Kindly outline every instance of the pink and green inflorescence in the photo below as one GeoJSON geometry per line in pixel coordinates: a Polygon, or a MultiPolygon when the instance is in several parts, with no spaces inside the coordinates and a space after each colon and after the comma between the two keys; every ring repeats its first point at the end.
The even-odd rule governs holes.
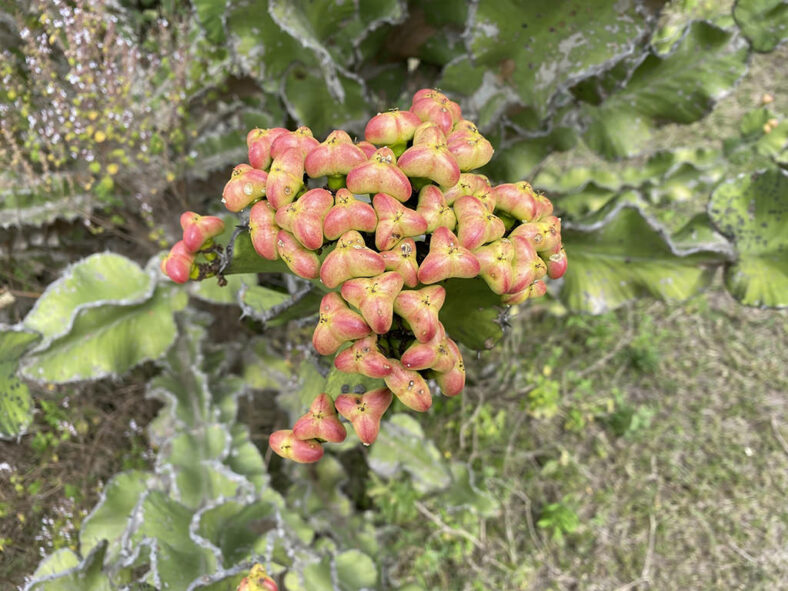
{"type": "MultiPolygon", "coordinates": [[[[372,117],[366,125],[364,141],[355,142],[345,131],[335,130],[321,144],[306,126],[291,131],[281,128],[251,130],[247,136],[248,162],[235,167],[221,199],[230,212],[247,212],[251,242],[258,255],[270,261],[281,260],[296,276],[320,282],[325,291],[312,341],[318,354],[332,356],[336,370],[383,380],[385,386],[362,393],[320,394],[292,428],[271,433],[268,443],[278,455],[299,462],[315,462],[323,456],[323,443],[344,441],[347,432],[341,418],[348,420],[363,444],[370,445],[378,436],[381,418],[395,397],[412,410],[424,412],[432,405],[431,379],[445,396],[457,396],[465,386],[465,370],[460,349],[441,323],[440,312],[447,295],[442,283],[451,278],[482,278],[503,305],[515,305],[546,294],[545,276],[555,280],[563,275],[568,264],[561,240],[560,219],[553,215],[553,204],[524,181],[493,186],[486,176],[472,172],[490,162],[494,147],[461,112],[460,106],[436,90],[422,89],[415,94],[409,111],[392,110],[372,117]]],[[[225,229],[220,218],[187,212],[180,216],[184,239],[175,244],[162,263],[162,271],[177,283],[217,274],[216,266],[198,264],[219,257],[213,239],[225,229]]]]}

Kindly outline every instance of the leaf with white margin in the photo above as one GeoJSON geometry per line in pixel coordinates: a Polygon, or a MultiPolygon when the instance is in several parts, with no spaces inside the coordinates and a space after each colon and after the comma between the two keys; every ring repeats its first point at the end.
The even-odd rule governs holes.
{"type": "Polygon", "coordinates": [[[177,334],[174,313],[185,308],[188,298],[184,292],[170,287],[158,287],[152,297],[141,303],[123,306],[110,304],[97,307],[80,309],[68,333],[55,339],[44,349],[27,356],[22,366],[22,375],[41,382],[62,383],[120,375],[142,362],[159,358],[169,349],[177,334]]]}
{"type": "Polygon", "coordinates": [[[238,305],[239,301],[239,293],[248,286],[257,284],[257,276],[254,274],[237,274],[226,276],[227,285],[219,286],[217,279],[210,278],[202,281],[190,282],[189,287],[191,294],[201,300],[217,304],[238,305]]]}
{"type": "Polygon", "coordinates": [[[788,38],[788,2],[784,0],[737,0],[733,12],[734,19],[750,42],[754,50],[761,52],[770,52],[788,38]]]}
{"type": "Polygon", "coordinates": [[[492,517],[498,515],[500,511],[500,505],[497,499],[488,491],[479,489],[476,485],[473,473],[469,465],[457,461],[449,463],[452,476],[452,483],[447,490],[437,495],[436,500],[437,505],[446,508],[459,508],[470,511],[483,517],[492,517]]]}
{"type": "Polygon", "coordinates": [[[137,304],[149,298],[154,287],[152,277],[135,262],[121,255],[108,252],[94,254],[79,261],[65,269],[59,278],[47,287],[23,322],[26,327],[41,333],[47,341],[68,333],[79,311],[88,308],[97,307],[107,304],[124,305],[137,304]]]}
{"type": "Polygon", "coordinates": [[[649,296],[667,300],[685,300],[708,286],[718,264],[727,258],[729,252],[713,250],[704,244],[681,251],[673,244],[665,231],[654,221],[646,217],[638,207],[629,202],[611,203],[598,213],[595,220],[573,225],[565,225],[561,232],[569,263],[561,289],[561,297],[570,308],[597,314],[617,307],[634,298],[649,296]]]}
{"type": "Polygon", "coordinates": [[[300,575],[292,571],[288,572],[285,578],[285,588],[294,591],[362,591],[376,588],[378,581],[378,572],[374,562],[369,556],[358,550],[348,550],[333,557],[327,556],[316,562],[312,562],[302,567],[300,575]]]}
{"type": "Polygon", "coordinates": [[[395,477],[403,470],[412,476],[415,489],[422,493],[445,489],[451,482],[451,474],[434,443],[426,438],[420,424],[409,415],[400,413],[382,422],[380,433],[368,456],[368,462],[371,469],[379,475],[389,478],[395,477]]]}
{"type": "Polygon", "coordinates": [[[725,282],[729,291],[744,304],[754,306],[783,307],[788,306],[788,172],[778,169],[770,169],[753,175],[741,175],[735,179],[719,186],[714,192],[709,202],[709,216],[722,233],[733,239],[738,255],[737,260],[727,267],[725,273],[725,282]]]}
{"type": "Polygon", "coordinates": [[[251,440],[248,427],[240,423],[234,423],[230,428],[232,440],[230,451],[224,462],[232,471],[244,477],[254,486],[256,491],[260,491],[269,483],[269,477],[260,451],[251,440]]]}
{"type": "Polygon", "coordinates": [[[21,330],[16,327],[10,327],[6,330],[0,326],[0,362],[0,439],[18,437],[25,433],[32,421],[34,404],[27,385],[16,376],[20,357],[40,338],[38,334],[21,330]]]}
{"type": "Polygon", "coordinates": [[[74,180],[66,174],[50,173],[32,181],[28,178],[21,179],[12,172],[2,171],[0,175],[0,228],[5,229],[10,227],[41,226],[60,220],[70,221],[88,215],[96,203],[96,196],[86,192],[74,192],[74,180]]]}
{"type": "Polygon", "coordinates": [[[57,553],[51,556],[40,565],[30,583],[25,587],[25,591],[111,591],[112,587],[108,575],[103,572],[102,567],[107,546],[107,542],[102,542],[93,548],[84,560],[75,565],[73,557],[63,553],[57,553]],[[62,571],[54,571],[54,569],[66,565],[73,565],[62,571]],[[52,573],[43,576],[43,572],[52,573]]]}

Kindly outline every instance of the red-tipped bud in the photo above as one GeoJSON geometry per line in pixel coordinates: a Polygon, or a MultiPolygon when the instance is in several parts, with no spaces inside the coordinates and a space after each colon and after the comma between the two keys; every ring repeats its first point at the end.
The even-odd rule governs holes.
{"type": "Polygon", "coordinates": [[[509,236],[514,248],[514,256],[512,264],[513,272],[513,276],[511,285],[508,291],[509,294],[520,292],[530,286],[537,277],[538,271],[543,275],[546,269],[544,264],[529,241],[522,237],[514,236],[509,236]]]}
{"type": "Polygon", "coordinates": [[[410,110],[416,114],[422,121],[429,121],[437,125],[446,134],[450,133],[454,123],[461,120],[462,116],[460,106],[456,103],[450,100],[443,94],[435,90],[429,89],[423,89],[414,94],[412,105],[410,110]]]}
{"type": "Polygon", "coordinates": [[[464,388],[466,375],[465,370],[464,363],[461,356],[454,367],[449,371],[442,373],[436,373],[435,378],[443,394],[449,397],[455,396],[461,393],[464,388]]]}
{"type": "Polygon", "coordinates": [[[553,214],[553,206],[551,202],[547,197],[542,194],[537,193],[535,196],[536,209],[535,212],[535,219],[542,220],[553,214]]]}
{"type": "Polygon", "coordinates": [[[371,335],[352,343],[354,344],[336,355],[334,362],[335,367],[341,371],[348,373],[356,373],[373,378],[383,378],[391,372],[392,368],[388,360],[378,349],[376,335],[371,335]]]}
{"type": "Polygon", "coordinates": [[[447,138],[448,149],[455,157],[460,169],[464,172],[481,167],[488,163],[492,157],[494,151],[490,142],[481,134],[473,123],[463,119],[454,126],[454,130],[447,138]]]}
{"type": "Polygon", "coordinates": [[[387,272],[375,277],[350,279],[342,285],[341,292],[343,298],[354,307],[360,310],[363,317],[376,334],[385,334],[390,330],[393,318],[393,305],[395,297],[400,293],[403,285],[403,278],[397,272],[387,272]]]}
{"type": "Polygon", "coordinates": [[[416,130],[413,146],[409,148],[399,157],[397,164],[404,173],[411,177],[420,177],[429,179],[445,187],[452,187],[459,181],[460,170],[456,160],[448,148],[445,137],[438,127],[431,123],[425,123],[416,130]]]}
{"type": "Polygon", "coordinates": [[[195,255],[187,249],[183,241],[178,241],[172,248],[162,261],[160,267],[163,273],[167,275],[171,280],[177,283],[185,283],[191,278],[197,268],[194,264],[194,259],[195,255]]]}
{"type": "Polygon", "coordinates": [[[509,183],[496,186],[492,191],[495,198],[495,208],[502,211],[521,221],[529,222],[537,219],[537,209],[536,194],[529,183],[525,181],[515,183],[509,183]]]}
{"type": "Polygon", "coordinates": [[[453,211],[449,206],[443,194],[439,188],[431,184],[423,187],[419,194],[418,205],[416,211],[424,218],[427,223],[427,232],[432,233],[436,229],[442,226],[454,231],[456,224],[456,217],[453,211]]]}
{"type": "Polygon", "coordinates": [[[495,199],[492,188],[487,177],[479,174],[462,173],[456,185],[445,191],[444,195],[449,205],[453,205],[458,198],[467,195],[475,197],[484,203],[488,210],[492,212],[495,207],[495,199]]]}
{"type": "Polygon", "coordinates": [[[419,282],[418,277],[418,264],[416,256],[416,244],[412,238],[407,238],[398,243],[393,249],[383,251],[379,254],[384,258],[386,270],[398,272],[403,279],[404,285],[412,288],[417,286],[419,282]]]}
{"type": "Polygon", "coordinates": [[[232,212],[237,212],[265,196],[268,176],[266,172],[253,168],[246,164],[240,164],[234,168],[230,179],[226,184],[223,190],[222,201],[227,209],[232,212]]]}
{"type": "Polygon", "coordinates": [[[390,250],[401,240],[408,237],[418,236],[427,232],[427,222],[419,213],[406,207],[390,196],[384,193],[377,193],[373,199],[373,204],[378,220],[375,238],[375,244],[379,251],[390,250]]]}
{"type": "Polygon", "coordinates": [[[323,246],[323,221],[333,204],[333,197],[329,191],[321,188],[315,188],[304,193],[300,198],[277,211],[275,220],[280,227],[293,233],[297,240],[307,249],[315,250],[323,246]]]}
{"type": "Polygon", "coordinates": [[[362,395],[354,394],[340,394],[335,401],[336,410],[353,425],[355,431],[364,445],[369,445],[375,441],[379,433],[380,427],[380,421],[383,415],[389,407],[393,399],[392,393],[386,388],[375,389],[362,395]]]}
{"type": "Polygon", "coordinates": [[[564,248],[559,248],[558,252],[554,252],[547,258],[545,262],[547,266],[547,275],[552,279],[557,279],[563,276],[566,271],[568,262],[564,248]]]}
{"type": "Polygon", "coordinates": [[[418,275],[420,281],[425,284],[431,284],[451,277],[470,278],[477,276],[480,270],[479,262],[471,252],[460,244],[458,239],[448,228],[440,227],[432,235],[430,243],[430,250],[426,258],[422,261],[418,275]]]}
{"type": "Polygon", "coordinates": [[[418,341],[423,342],[428,342],[433,339],[440,329],[439,312],[445,300],[446,290],[440,286],[431,286],[416,290],[409,290],[401,291],[397,296],[394,303],[394,311],[407,322],[418,341]]]}
{"type": "Polygon", "coordinates": [[[366,247],[364,240],[359,232],[352,230],[343,234],[339,239],[334,250],[327,255],[320,269],[320,279],[328,288],[333,289],[348,279],[356,277],[372,277],[383,273],[385,269],[385,261],[380,254],[366,247]]]}
{"type": "Polygon", "coordinates": [[[326,176],[347,175],[352,168],[366,161],[367,157],[361,148],[355,145],[349,135],[341,130],[334,130],[327,139],[309,152],[305,160],[305,171],[312,178],[326,176]]]}
{"type": "Polygon", "coordinates": [[[361,141],[356,144],[364,153],[367,159],[371,158],[377,150],[377,147],[371,143],[367,141],[361,141]]]}
{"type": "Polygon", "coordinates": [[[335,198],[335,204],[329,211],[324,220],[324,229],[325,237],[329,240],[335,240],[347,231],[352,230],[367,232],[375,231],[377,224],[377,217],[374,210],[370,204],[357,200],[349,190],[342,188],[337,191],[335,198]]]}
{"type": "Polygon", "coordinates": [[[413,410],[420,412],[424,412],[430,408],[432,400],[428,385],[422,376],[416,371],[406,369],[400,361],[392,359],[390,362],[392,366],[392,372],[384,378],[386,385],[402,403],[413,410]]]}
{"type": "Polygon", "coordinates": [[[303,168],[304,157],[301,151],[295,147],[283,152],[273,160],[266,185],[266,194],[273,208],[277,210],[293,201],[303,186],[304,166],[303,168]]]}
{"type": "Polygon", "coordinates": [[[437,372],[445,372],[451,370],[456,362],[458,349],[455,343],[447,337],[443,325],[439,323],[438,330],[433,338],[425,343],[414,341],[402,355],[401,362],[406,369],[417,370],[431,369],[437,372]]]}
{"type": "Polygon", "coordinates": [[[489,211],[485,205],[477,198],[470,196],[463,196],[456,200],[453,207],[458,221],[458,237],[461,244],[472,251],[482,245],[500,238],[505,234],[506,229],[502,220],[489,211]]]}
{"type": "Polygon", "coordinates": [[[291,233],[284,230],[280,230],[277,235],[277,253],[295,275],[307,279],[315,279],[319,276],[320,263],[319,259],[314,252],[302,246],[301,244],[291,233]]]}
{"type": "Polygon", "coordinates": [[[289,133],[287,129],[281,128],[262,129],[257,128],[251,130],[247,135],[248,156],[250,165],[257,169],[263,170],[268,168],[272,161],[271,150],[272,143],[281,135],[289,133]]]}
{"type": "Polygon", "coordinates": [[[313,335],[313,345],[320,355],[332,355],[347,341],[360,339],[368,336],[371,332],[370,328],[359,314],[351,310],[338,293],[332,292],[324,295],[320,306],[318,323],[313,335]]]}
{"type": "Polygon", "coordinates": [[[220,218],[213,216],[202,216],[193,212],[186,211],[180,216],[180,223],[183,230],[183,241],[186,248],[191,252],[198,252],[208,240],[220,234],[224,231],[224,222],[220,218]]]}
{"type": "Polygon", "coordinates": [[[272,578],[268,576],[263,566],[259,564],[255,564],[249,572],[249,576],[243,579],[235,591],[279,591],[277,584],[272,578]]]}
{"type": "Polygon", "coordinates": [[[283,458],[292,460],[299,463],[312,463],[316,462],[322,458],[324,451],[320,443],[314,440],[302,440],[295,437],[292,430],[278,430],[269,436],[269,445],[273,451],[283,458]]]}
{"type": "Polygon", "coordinates": [[[524,238],[530,242],[538,252],[553,251],[561,245],[561,237],[560,230],[561,228],[560,219],[554,216],[549,216],[538,222],[524,223],[518,226],[511,232],[510,237],[519,236],[524,238]]]}
{"type": "Polygon", "coordinates": [[[280,230],[279,226],[275,223],[275,212],[266,199],[254,204],[250,211],[249,225],[251,241],[256,252],[261,256],[269,260],[275,260],[279,258],[277,247],[278,234],[280,230]]]}
{"type": "Polygon", "coordinates": [[[271,156],[274,160],[284,154],[287,150],[296,149],[300,151],[302,160],[314,149],[320,144],[313,136],[311,131],[308,127],[302,126],[294,131],[279,135],[272,143],[271,148],[271,156]]]}
{"type": "Polygon", "coordinates": [[[346,437],[346,430],[339,420],[332,399],[325,393],[321,393],[313,400],[308,412],[301,417],[295,424],[292,431],[295,437],[302,440],[317,439],[335,443],[344,441],[346,437]]]}
{"type": "Polygon", "coordinates": [[[519,292],[502,296],[502,303],[508,305],[516,305],[522,303],[527,300],[544,296],[546,294],[547,288],[546,284],[541,280],[537,280],[525,289],[519,292]]]}
{"type": "Polygon", "coordinates": [[[475,250],[474,254],[480,264],[480,275],[494,293],[499,294],[508,293],[512,288],[514,277],[514,261],[515,251],[513,242],[505,237],[475,250]]]}
{"type": "Polygon", "coordinates": [[[385,193],[402,202],[406,201],[410,198],[412,187],[407,177],[396,165],[396,157],[390,148],[385,147],[377,150],[369,160],[356,166],[348,173],[346,181],[347,189],[356,194],[366,194],[385,193]]]}
{"type": "Polygon", "coordinates": [[[367,141],[377,145],[389,145],[404,144],[411,140],[417,127],[422,123],[418,116],[409,111],[394,110],[378,114],[370,119],[365,128],[365,137],[367,141]]]}

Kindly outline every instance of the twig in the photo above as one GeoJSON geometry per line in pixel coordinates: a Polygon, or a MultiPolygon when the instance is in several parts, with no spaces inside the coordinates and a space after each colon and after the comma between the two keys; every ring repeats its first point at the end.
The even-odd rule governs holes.
{"type": "Polygon", "coordinates": [[[439,516],[429,510],[422,502],[416,500],[415,505],[419,512],[441,528],[441,532],[463,537],[471,542],[477,549],[484,549],[484,545],[480,541],[480,540],[467,531],[454,528],[445,523],[439,516]]]}

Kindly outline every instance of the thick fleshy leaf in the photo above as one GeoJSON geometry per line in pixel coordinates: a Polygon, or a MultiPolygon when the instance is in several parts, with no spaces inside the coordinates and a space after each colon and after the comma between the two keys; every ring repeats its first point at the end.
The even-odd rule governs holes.
{"type": "Polygon", "coordinates": [[[34,404],[27,385],[16,376],[19,358],[41,337],[34,333],[12,329],[0,331],[0,439],[16,437],[23,434],[32,421],[34,404]]]}
{"type": "Polygon", "coordinates": [[[302,578],[291,572],[285,579],[286,589],[294,591],[362,591],[376,588],[378,581],[377,567],[374,562],[369,556],[358,550],[349,550],[333,557],[325,557],[319,561],[308,564],[301,571],[302,578]]]}
{"type": "Polygon", "coordinates": [[[104,304],[114,304],[121,305],[139,303],[148,298],[153,288],[153,281],[150,275],[132,260],[114,253],[99,253],[88,257],[67,268],[57,280],[49,285],[23,322],[26,327],[41,333],[48,340],[67,333],[71,328],[72,323],[79,310],[104,304]]]}
{"type": "Polygon", "coordinates": [[[213,303],[230,305],[239,303],[239,294],[245,286],[256,285],[257,281],[256,275],[252,274],[241,274],[237,275],[231,275],[226,278],[227,284],[221,287],[215,278],[210,278],[202,281],[192,282],[188,283],[191,294],[201,300],[213,303]]]}
{"type": "Polygon", "coordinates": [[[761,52],[770,52],[788,38],[788,4],[783,0],[738,0],[734,6],[733,15],[737,23],[755,50],[761,52]]]}
{"type": "Polygon", "coordinates": [[[54,174],[44,175],[38,180],[16,178],[11,172],[0,172],[0,228],[32,226],[42,226],[60,219],[69,221],[88,215],[97,201],[95,197],[89,193],[73,191],[74,180],[62,175],[54,174]]]}
{"type": "Polygon", "coordinates": [[[777,169],[771,169],[751,176],[742,175],[731,181],[720,185],[714,192],[709,203],[709,215],[721,232],[733,239],[738,255],[738,259],[726,269],[725,279],[727,287],[737,299],[746,305],[780,307],[788,306],[788,172],[777,169]]]}
{"type": "Polygon", "coordinates": [[[511,67],[506,69],[509,85],[515,89],[523,105],[534,108],[542,118],[550,110],[550,99],[568,80],[581,78],[632,51],[637,38],[647,30],[648,18],[635,1],[623,5],[615,0],[592,0],[570,7],[562,3],[517,2],[513,0],[481,0],[470,10],[466,41],[475,65],[504,72],[504,62],[511,62],[511,67]]]}
{"type": "Polygon", "coordinates": [[[446,292],[445,302],[439,313],[440,320],[451,338],[472,349],[481,350],[492,348],[503,336],[503,330],[500,320],[502,309],[500,305],[500,297],[495,295],[481,277],[472,279],[450,279],[444,285],[446,292]]]}
{"type": "Polygon", "coordinates": [[[102,569],[107,545],[105,541],[95,547],[83,560],[74,565],[75,557],[63,552],[56,554],[51,558],[58,557],[55,561],[45,561],[34,574],[32,582],[24,588],[30,591],[111,591],[112,587],[108,575],[104,573],[102,569]],[[72,565],[64,570],[54,570],[67,565],[72,565]]]}
{"type": "Polygon", "coordinates": [[[372,378],[356,373],[350,374],[341,371],[332,366],[326,378],[325,385],[325,392],[334,399],[341,394],[362,394],[368,391],[376,390],[385,386],[384,379],[372,378]]]}
{"type": "Polygon", "coordinates": [[[598,313],[615,308],[636,297],[651,296],[668,300],[683,300],[697,293],[708,285],[714,273],[714,267],[726,258],[726,254],[703,246],[682,251],[673,244],[663,229],[630,204],[621,202],[601,212],[595,223],[563,228],[562,233],[569,263],[561,291],[561,298],[573,309],[598,313]]]}
{"type": "Polygon", "coordinates": [[[730,90],[746,70],[748,50],[745,42],[733,32],[725,31],[704,22],[693,22],[672,53],[662,57],[655,54],[648,55],[631,75],[623,88],[610,94],[599,106],[585,106],[588,123],[585,139],[592,148],[607,158],[632,156],[645,148],[657,125],[669,122],[690,123],[703,117],[711,108],[716,100],[730,90]]]}
{"type": "Polygon", "coordinates": [[[159,287],[149,299],[143,303],[125,306],[111,305],[82,309],[75,318],[69,332],[51,342],[48,347],[28,356],[23,365],[22,371],[25,376],[42,382],[59,383],[98,378],[121,374],[141,362],[158,358],[164,354],[173,342],[177,332],[173,313],[186,307],[188,297],[184,292],[170,287],[159,287]]]}

